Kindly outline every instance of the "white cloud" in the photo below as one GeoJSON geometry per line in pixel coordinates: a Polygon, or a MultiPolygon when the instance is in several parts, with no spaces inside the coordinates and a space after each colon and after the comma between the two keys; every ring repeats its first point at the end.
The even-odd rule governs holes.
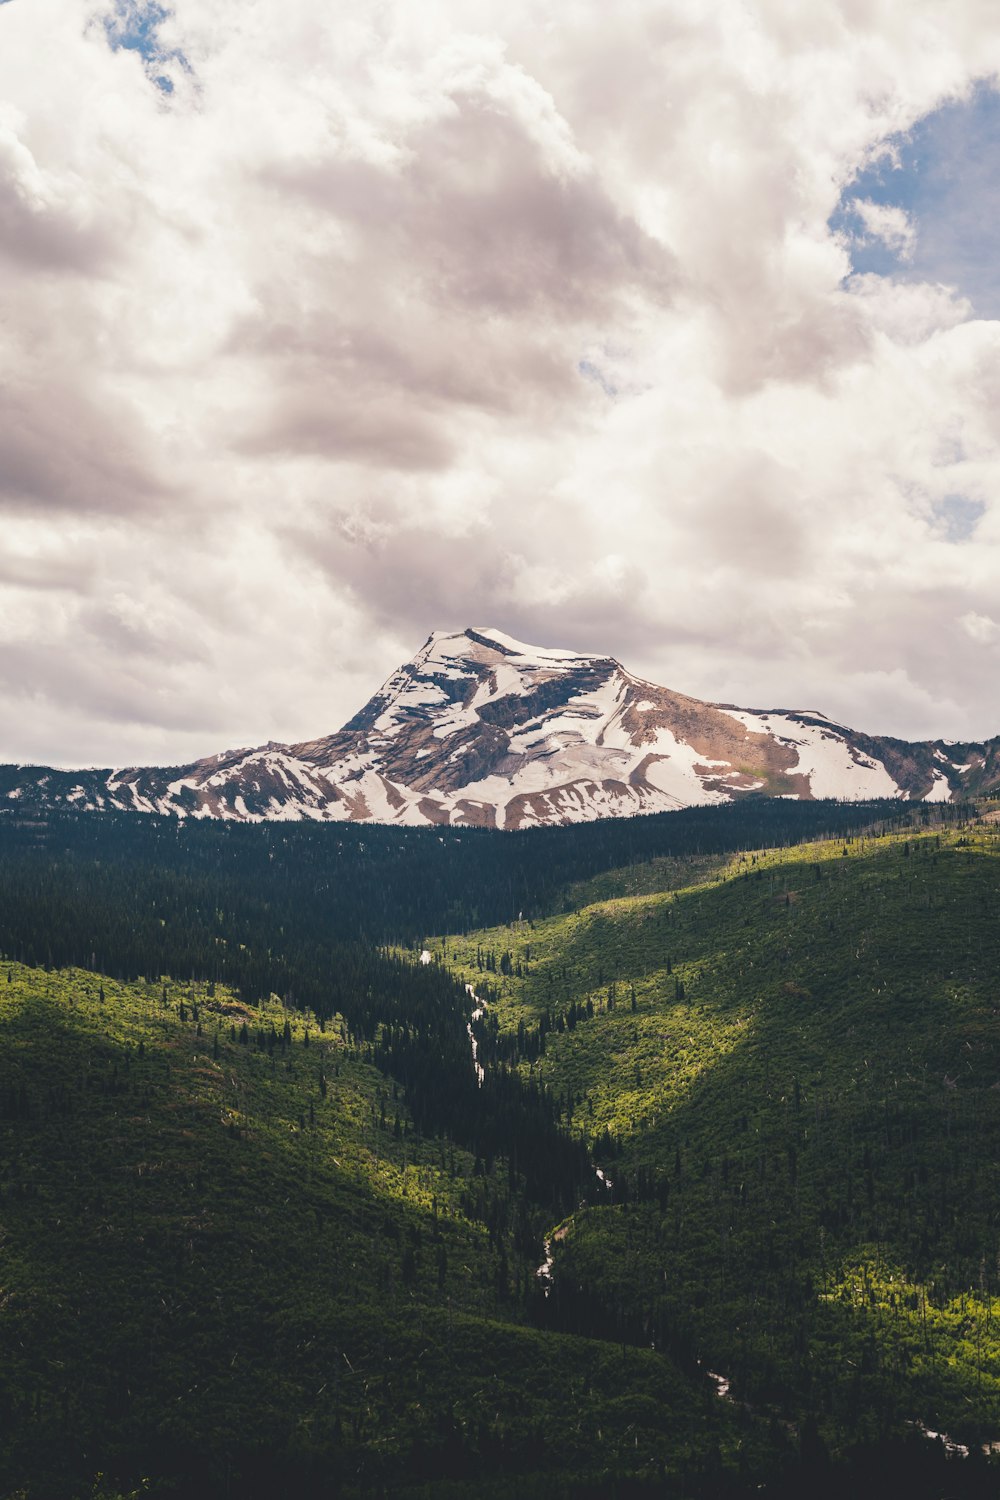
{"type": "Polygon", "coordinates": [[[1000,625],[992,618],[970,611],[959,618],[959,622],[970,639],[979,644],[988,645],[1000,640],[1000,625]]]}
{"type": "MultiPolygon", "coordinates": [[[[945,287],[855,276],[829,218],[858,168],[922,115],[1000,66],[1000,42],[985,0],[886,8],[864,0],[698,4],[543,7],[534,0],[355,4],[349,16],[304,0],[175,0],[155,66],[107,44],[105,0],[16,0],[0,8],[0,637],[5,716],[0,755],[61,761],[174,760],[234,743],[309,736],[337,727],[431,629],[486,617],[526,638],[617,653],[639,672],[692,693],[755,704],[809,702],[865,728],[908,734],[996,732],[968,635],[1000,613],[1000,324],[970,321],[968,304],[945,287]],[[949,543],[939,515],[956,494],[983,515],[960,547],[949,543]]],[[[915,226],[870,204],[858,206],[869,232],[903,252],[915,226]]]]}
{"type": "Polygon", "coordinates": [[[853,296],[864,299],[865,314],[870,328],[886,335],[892,343],[899,345],[924,343],[933,333],[954,327],[971,316],[971,305],[967,299],[957,295],[953,289],[936,283],[922,282],[904,282],[870,273],[850,277],[846,285],[853,296]]]}
{"type": "Polygon", "coordinates": [[[864,227],[867,237],[880,242],[902,262],[912,260],[916,242],[916,229],[909,214],[899,206],[877,203],[871,200],[856,197],[849,200],[847,207],[856,214],[864,227]]]}

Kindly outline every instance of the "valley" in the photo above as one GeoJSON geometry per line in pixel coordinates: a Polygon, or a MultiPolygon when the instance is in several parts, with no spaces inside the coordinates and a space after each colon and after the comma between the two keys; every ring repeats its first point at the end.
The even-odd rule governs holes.
{"type": "Polygon", "coordinates": [[[0,1340],[0,1473],[24,1500],[109,1500],[137,1494],[492,1496],[778,1497],[882,1493],[888,1474],[919,1500],[992,1494],[1000,1419],[1000,1054],[996,1033],[1000,843],[989,805],[760,801],[530,833],[250,826],[80,814],[0,820],[0,1340]]]}
{"type": "Polygon", "coordinates": [[[211,0],[0,0],[0,1500],[1000,1500],[1000,708],[1000,281],[991,188],[1000,178],[1000,25],[985,0],[732,0],[553,5],[211,0]]]}
{"type": "Polygon", "coordinates": [[[550,1306],[559,1327],[621,1330],[726,1373],[734,1398],[798,1424],[812,1419],[833,1444],[910,1419],[981,1448],[1000,1437],[999,1221],[1000,1059],[996,1043],[1000,851],[994,823],[946,833],[901,831],[719,861],[687,883],[681,870],[665,870],[661,892],[596,901],[566,915],[441,940],[437,956],[486,997],[485,1015],[476,1023],[479,1057],[539,1080],[559,1102],[562,1125],[586,1142],[614,1182],[614,1203],[585,1202],[551,1234],[550,1306]]]}

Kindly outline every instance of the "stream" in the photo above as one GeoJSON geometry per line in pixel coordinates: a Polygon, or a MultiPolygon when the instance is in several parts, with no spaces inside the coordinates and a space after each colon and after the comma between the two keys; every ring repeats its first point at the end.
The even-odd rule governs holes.
{"type": "MultiPolygon", "coordinates": [[[[547,1299],[553,1287],[553,1273],[554,1260],[552,1247],[555,1241],[563,1239],[569,1231],[573,1221],[572,1214],[562,1225],[543,1241],[543,1259],[537,1268],[535,1274],[543,1289],[543,1294],[547,1299]]],[[[613,1189],[613,1184],[601,1168],[595,1166],[593,1169],[596,1177],[609,1192],[613,1189]]]]}
{"type": "MultiPolygon", "coordinates": [[[[919,1431],[928,1441],[940,1441],[949,1457],[969,1458],[970,1447],[953,1439],[948,1433],[932,1430],[919,1420],[912,1420],[907,1425],[919,1431]]],[[[735,1399],[730,1393],[731,1384],[729,1378],[719,1372],[705,1368],[705,1374],[714,1386],[716,1394],[720,1399],[732,1403],[735,1399]]],[[[992,1453],[1000,1450],[1000,1443],[990,1442],[981,1445],[981,1451],[988,1456],[992,1453]]],[[[749,1403],[740,1403],[747,1412],[756,1417],[761,1417],[765,1414],[749,1403]]]]}
{"type": "MultiPolygon", "coordinates": [[[[481,1019],[485,1012],[485,1002],[478,997],[472,984],[467,982],[464,989],[474,1003],[474,1008],[466,1024],[466,1028],[470,1044],[473,1067],[476,1075],[478,1087],[482,1087],[485,1077],[485,1070],[479,1061],[478,1052],[478,1042],[473,1030],[473,1022],[481,1019]]],[[[433,954],[425,948],[420,954],[419,961],[422,965],[429,965],[433,960],[433,954]]]]}
{"type": "Polygon", "coordinates": [[[473,1066],[476,1073],[478,1086],[482,1087],[485,1076],[485,1071],[478,1058],[478,1042],[475,1036],[472,1023],[482,1018],[485,1012],[485,1002],[481,1001],[477,996],[472,984],[467,983],[465,987],[467,993],[475,1003],[475,1007],[472,1012],[466,1027],[470,1042],[473,1066]]]}
{"type": "MultiPolygon", "coordinates": [[[[943,1444],[946,1454],[966,1458],[970,1455],[968,1446],[958,1443],[946,1433],[934,1431],[918,1420],[908,1424],[920,1431],[923,1436],[929,1440],[934,1441],[940,1440],[943,1444]]],[[[992,1445],[986,1444],[983,1451],[990,1452],[992,1445]]]]}
{"type": "MultiPolygon", "coordinates": [[[[477,1085],[481,1088],[485,1079],[485,1070],[479,1059],[478,1042],[473,1029],[473,1023],[481,1019],[485,1013],[486,1002],[477,995],[473,984],[466,982],[465,992],[475,1004],[466,1025],[471,1051],[471,1057],[477,1080],[477,1085]]],[[[537,1268],[535,1274],[543,1289],[546,1299],[552,1291],[553,1281],[552,1273],[554,1262],[552,1247],[555,1240],[563,1238],[570,1228],[572,1217],[543,1242],[543,1259],[537,1268]]],[[[593,1170],[598,1181],[609,1192],[613,1191],[613,1182],[600,1167],[595,1166],[593,1170]]],[[[419,962],[424,965],[433,963],[433,954],[426,948],[420,953],[419,962]]],[[[711,1377],[722,1381],[723,1377],[711,1377]]],[[[724,1384],[728,1392],[728,1380],[724,1384]]]]}

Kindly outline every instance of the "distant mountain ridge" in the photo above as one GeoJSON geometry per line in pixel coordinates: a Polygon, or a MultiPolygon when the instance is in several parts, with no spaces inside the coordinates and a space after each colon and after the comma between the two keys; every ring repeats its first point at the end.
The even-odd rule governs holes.
{"type": "Polygon", "coordinates": [[[40,811],[58,808],[130,811],[241,820],[347,820],[418,825],[475,825],[510,829],[655,812],[758,795],[800,798],[956,800],[1000,786],[1000,735],[984,742],[907,741],[858,733],[814,711],[752,710],[700,701],[638,679],[614,659],[526,645],[492,627],[435,633],[342,729],[321,739],[223,753],[182,767],[73,771],[17,766],[0,766],[0,810],[40,811]]]}

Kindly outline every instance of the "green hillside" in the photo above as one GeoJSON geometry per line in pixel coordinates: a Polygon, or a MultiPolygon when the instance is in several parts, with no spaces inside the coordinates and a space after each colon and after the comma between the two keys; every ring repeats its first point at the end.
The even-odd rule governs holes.
{"type": "Polygon", "coordinates": [[[61,1495],[130,1493],[148,1479],[151,1493],[259,1495],[298,1494],[438,1493],[532,1493],[533,1482],[596,1483],[607,1473],[686,1476],[683,1492],[699,1493],[699,1473],[718,1447],[735,1452],[734,1423],[706,1405],[704,1394],[655,1354],[577,1337],[555,1337],[518,1324],[534,1274],[505,1172],[485,1176],[468,1152],[416,1136],[399,1091],[347,1044],[341,1020],[324,1024],[272,1002],[253,1008],[215,986],[117,982],[79,969],[50,972],[10,964],[0,971],[0,1454],[3,1491],[48,1500],[61,1495]]]}
{"type": "Polygon", "coordinates": [[[764,850],[765,826],[790,840],[798,820],[748,806],[711,819],[604,827],[599,842],[483,834],[467,847],[391,832],[409,860],[414,893],[354,921],[394,858],[391,843],[260,830],[176,829],[63,819],[0,825],[0,1231],[0,1493],[26,1500],[95,1500],[134,1494],[260,1500],[271,1496],[631,1500],[831,1500],[898,1490],[914,1500],[986,1500],[999,1478],[983,1448],[1000,1436],[999,825],[954,808],[809,808],[798,829],[840,831],[832,841],[764,850]],[[470,926],[484,906],[506,915],[533,892],[514,924],[413,942],[421,910],[470,926]],[[923,1438],[918,1423],[971,1450],[965,1461],[923,1438]],[[471,1025],[484,1080],[473,1069],[468,984],[487,1004],[471,1025]],[[462,895],[477,850],[486,874],[462,895]]]}
{"type": "Polygon", "coordinates": [[[430,950],[487,998],[486,1015],[476,1026],[481,1060],[542,1080],[560,1101],[563,1126],[588,1142],[615,1188],[613,1204],[592,1198],[554,1230],[554,1288],[545,1308],[551,1326],[639,1339],[725,1374],[741,1416],[838,1452],[925,1424],[976,1450],[1000,1435],[1000,827],[979,819],[967,825],[811,844],[788,850],[605,874],[580,892],[590,903],[571,913],[433,942],[430,950]]]}

